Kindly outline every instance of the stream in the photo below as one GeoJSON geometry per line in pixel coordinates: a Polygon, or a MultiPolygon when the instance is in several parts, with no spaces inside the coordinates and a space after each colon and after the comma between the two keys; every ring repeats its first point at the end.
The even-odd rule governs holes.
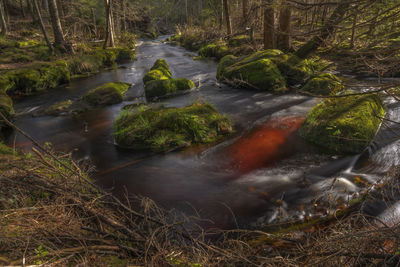
{"type": "MultiPolygon", "coordinates": [[[[372,144],[362,155],[343,157],[329,155],[302,140],[296,133],[309,110],[317,103],[317,99],[296,94],[275,95],[264,92],[236,89],[217,82],[215,76],[217,64],[214,60],[192,60],[196,54],[179,47],[163,44],[160,40],[144,41],[139,43],[135,62],[120,65],[117,69],[104,71],[93,76],[72,81],[68,86],[55,89],[42,94],[24,98],[15,103],[16,117],[15,124],[41,143],[50,142],[57,151],[72,152],[75,159],[88,161],[96,167],[94,177],[99,185],[113,190],[114,194],[123,197],[125,192],[149,197],[164,207],[177,209],[189,213],[195,209],[202,217],[213,220],[212,226],[228,229],[238,226],[256,226],[291,218],[300,219],[315,216],[322,216],[332,211],[326,208],[332,200],[346,204],[353,197],[357,197],[364,184],[356,181],[373,183],[382,178],[392,167],[400,164],[399,150],[400,146],[395,133],[400,131],[400,126],[392,122],[391,129],[386,125],[381,128],[372,144]],[[152,155],[148,153],[125,150],[115,146],[112,133],[114,120],[123,106],[145,101],[142,78],[158,58],[168,60],[173,77],[192,79],[199,87],[189,93],[162,100],[161,104],[170,107],[183,107],[197,100],[209,101],[220,111],[232,119],[236,127],[236,134],[223,142],[213,146],[199,146],[166,154],[152,155]],[[30,115],[36,110],[67,99],[77,100],[89,90],[104,83],[121,81],[132,83],[123,103],[93,110],[74,116],[45,116],[37,117],[30,115]],[[329,203],[320,209],[316,203],[329,203]]],[[[393,221],[393,216],[385,214],[384,210],[394,210],[389,214],[400,213],[400,201],[389,204],[376,203],[369,205],[368,213],[393,221]]],[[[29,151],[33,144],[19,134],[13,133],[7,140],[8,145],[29,151]]],[[[387,115],[390,119],[400,121],[400,106],[393,102],[387,104],[389,110],[387,115]]]]}

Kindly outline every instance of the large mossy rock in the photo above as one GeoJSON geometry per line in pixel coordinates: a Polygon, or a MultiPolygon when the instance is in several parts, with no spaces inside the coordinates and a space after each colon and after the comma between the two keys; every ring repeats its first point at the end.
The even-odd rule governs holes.
{"type": "Polygon", "coordinates": [[[83,100],[89,104],[94,106],[109,105],[120,103],[123,101],[123,95],[129,88],[131,84],[119,82],[111,83],[104,84],[98,87],[91,90],[83,96],[83,100]]]}
{"type": "Polygon", "coordinates": [[[286,92],[286,83],[284,78],[276,65],[272,60],[257,54],[245,58],[233,64],[234,59],[232,56],[228,56],[222,59],[218,70],[217,75],[220,80],[226,81],[246,88],[277,92],[286,92]]]}
{"type": "Polygon", "coordinates": [[[173,95],[179,91],[183,91],[190,90],[196,86],[193,81],[183,78],[172,79],[171,71],[166,60],[158,59],[154,64],[150,71],[144,76],[143,81],[145,85],[145,91],[147,99],[152,99],[169,95],[173,95]]]}
{"type": "MultiPolygon", "coordinates": [[[[287,91],[287,87],[297,88],[306,84],[311,78],[316,77],[318,78],[322,70],[326,67],[326,63],[321,63],[316,60],[310,59],[303,60],[291,54],[284,54],[281,50],[270,49],[269,50],[259,51],[247,56],[238,58],[232,55],[228,55],[222,58],[218,66],[217,73],[217,79],[226,82],[244,87],[262,90],[267,90],[275,92],[283,92],[287,91]]],[[[311,81],[307,88],[311,89],[312,85],[314,86],[313,91],[329,91],[326,87],[326,83],[317,83],[318,79],[311,81]]],[[[338,78],[331,74],[327,74],[334,80],[339,82],[338,78]]],[[[328,88],[331,88],[331,84],[329,84],[328,88]]]]}
{"type": "Polygon", "coordinates": [[[177,148],[189,146],[193,144],[214,142],[233,131],[232,127],[232,123],[228,118],[220,114],[211,104],[198,102],[183,108],[141,108],[138,113],[128,110],[123,110],[114,124],[114,134],[117,144],[123,147],[139,150],[166,151],[177,148]]]}
{"type": "Polygon", "coordinates": [[[193,81],[183,78],[180,78],[176,79],[172,79],[154,80],[147,83],[146,82],[145,89],[146,97],[151,98],[166,96],[166,95],[178,93],[176,92],[180,91],[184,91],[189,90],[195,87],[197,87],[196,86],[193,81]]]}
{"type": "Polygon", "coordinates": [[[146,85],[148,82],[158,80],[167,80],[172,78],[171,71],[166,61],[162,59],[158,59],[154,64],[150,71],[143,77],[143,83],[146,85]]]}
{"type": "Polygon", "coordinates": [[[343,89],[343,85],[341,81],[335,75],[328,73],[323,73],[313,78],[306,83],[301,89],[302,91],[317,95],[324,95],[326,96],[336,92],[336,93],[342,90],[343,89]]]}
{"type": "Polygon", "coordinates": [[[358,153],[367,147],[375,135],[380,125],[381,121],[379,117],[383,117],[385,113],[383,105],[378,96],[374,95],[363,95],[359,96],[355,96],[339,97],[326,100],[314,107],[309,113],[299,132],[302,137],[311,142],[325,148],[334,153],[358,153]]]}

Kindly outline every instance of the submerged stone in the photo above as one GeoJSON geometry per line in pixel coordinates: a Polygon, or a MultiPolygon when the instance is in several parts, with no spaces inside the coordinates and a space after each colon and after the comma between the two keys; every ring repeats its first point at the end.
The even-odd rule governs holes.
{"type": "Polygon", "coordinates": [[[384,116],[385,112],[382,102],[377,95],[363,95],[359,96],[350,96],[327,99],[313,108],[309,113],[299,132],[302,137],[311,142],[327,149],[335,153],[358,153],[367,147],[375,135],[379,127],[381,122],[380,118],[384,116]]]}
{"type": "Polygon", "coordinates": [[[91,90],[83,96],[83,100],[91,105],[97,106],[102,105],[110,105],[120,103],[123,101],[123,95],[129,88],[132,84],[120,82],[116,82],[114,83],[110,83],[104,84],[98,87],[91,90]]]}
{"type": "Polygon", "coordinates": [[[127,110],[123,110],[114,124],[114,134],[117,144],[123,147],[138,150],[167,151],[200,143],[211,143],[217,141],[225,135],[233,132],[232,123],[226,116],[220,114],[211,104],[197,102],[189,106],[181,108],[157,108],[141,107],[138,112],[127,110]]]}

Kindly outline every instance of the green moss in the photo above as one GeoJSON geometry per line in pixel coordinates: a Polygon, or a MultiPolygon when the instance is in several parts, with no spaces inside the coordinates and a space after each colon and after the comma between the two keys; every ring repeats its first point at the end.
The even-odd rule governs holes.
{"type": "Polygon", "coordinates": [[[338,77],[332,74],[328,73],[323,73],[310,80],[300,89],[303,91],[318,95],[330,95],[333,91],[333,93],[337,93],[341,91],[343,89],[343,85],[338,77]]]}
{"type": "Polygon", "coordinates": [[[33,92],[37,90],[37,89],[40,84],[40,73],[38,70],[34,69],[21,69],[11,73],[11,76],[14,84],[13,88],[10,88],[12,91],[20,93],[28,94],[33,92]]]}
{"type": "Polygon", "coordinates": [[[215,142],[223,136],[232,132],[232,124],[230,120],[219,113],[212,105],[205,103],[195,103],[191,105],[183,108],[141,108],[137,113],[127,110],[122,111],[119,117],[114,124],[114,134],[116,142],[123,147],[134,149],[143,149],[157,151],[165,151],[198,143],[206,143],[215,142]]]}
{"type": "Polygon", "coordinates": [[[13,75],[10,75],[10,73],[5,73],[0,76],[0,93],[4,93],[13,88],[15,85],[13,78],[13,75]]]}
{"type": "Polygon", "coordinates": [[[314,107],[308,115],[299,132],[302,137],[311,142],[326,148],[335,153],[359,153],[366,147],[373,138],[381,122],[379,118],[384,116],[385,111],[380,99],[375,95],[365,95],[363,96],[352,96],[328,99],[314,107]]]}
{"type": "Polygon", "coordinates": [[[10,155],[14,154],[13,149],[7,146],[0,142],[0,155],[10,155]]]}
{"type": "Polygon", "coordinates": [[[237,57],[232,55],[227,55],[220,60],[217,71],[216,76],[218,80],[222,80],[225,74],[225,69],[226,71],[227,67],[231,66],[237,62],[237,57]]]}
{"type": "Polygon", "coordinates": [[[135,51],[130,48],[117,48],[117,53],[116,62],[130,61],[134,59],[135,53],[135,51]]]}
{"type": "Polygon", "coordinates": [[[123,95],[129,88],[131,84],[119,82],[111,83],[104,84],[98,87],[91,90],[83,96],[83,100],[90,104],[95,106],[102,105],[110,105],[122,102],[123,100],[123,95]]]}
{"type": "Polygon", "coordinates": [[[167,96],[165,95],[173,94],[179,91],[183,91],[192,89],[192,88],[196,87],[193,81],[183,78],[180,78],[176,79],[172,79],[154,80],[146,83],[145,88],[146,97],[150,99],[156,97],[167,96]]]}
{"type": "Polygon", "coordinates": [[[37,89],[42,90],[54,88],[62,84],[68,83],[70,80],[70,72],[68,68],[67,62],[63,61],[59,61],[55,63],[43,65],[39,70],[41,76],[40,77],[40,84],[37,89]]]}
{"type": "Polygon", "coordinates": [[[226,68],[223,75],[224,79],[238,83],[242,86],[248,88],[252,89],[265,90],[277,92],[283,92],[287,90],[285,80],[277,67],[271,60],[267,59],[260,59],[248,63],[242,64],[242,61],[235,64],[226,68]]]}
{"type": "Polygon", "coordinates": [[[166,61],[162,59],[158,59],[154,64],[149,72],[144,76],[143,80],[144,84],[146,84],[151,81],[160,80],[167,80],[172,78],[170,69],[166,61]]]}
{"type": "MultiPolygon", "coordinates": [[[[13,102],[11,98],[7,95],[4,93],[0,93],[0,112],[5,116],[8,118],[10,118],[14,113],[13,102]]],[[[0,118],[0,120],[0,132],[9,127],[3,121],[2,123],[0,118]]],[[[0,136],[1,138],[1,133],[0,136]]]]}
{"type": "Polygon", "coordinates": [[[228,54],[229,54],[229,50],[227,46],[223,43],[217,43],[213,44],[209,44],[207,45],[202,47],[198,52],[201,57],[214,57],[218,59],[220,59],[228,54]]]}
{"type": "Polygon", "coordinates": [[[228,45],[234,47],[239,46],[250,43],[250,37],[246,35],[238,35],[233,37],[228,41],[228,45]]]}
{"type": "Polygon", "coordinates": [[[166,76],[164,72],[161,70],[155,69],[157,70],[152,70],[146,74],[143,78],[144,85],[151,81],[163,80],[167,80],[172,78],[170,76],[166,76]]]}

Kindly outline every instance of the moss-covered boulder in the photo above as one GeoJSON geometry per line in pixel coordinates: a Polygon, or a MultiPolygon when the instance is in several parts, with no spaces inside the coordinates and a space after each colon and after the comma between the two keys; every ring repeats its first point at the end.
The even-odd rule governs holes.
{"type": "Polygon", "coordinates": [[[165,96],[170,94],[174,94],[178,92],[179,91],[184,91],[189,90],[195,87],[197,87],[196,86],[193,81],[183,78],[177,78],[179,79],[155,80],[151,81],[147,83],[146,82],[145,89],[146,97],[151,99],[152,98],[165,96]]]}
{"type": "Polygon", "coordinates": [[[154,64],[151,69],[143,78],[144,85],[151,81],[160,80],[167,80],[172,78],[171,72],[169,67],[166,61],[162,59],[158,59],[154,64]]]}
{"type": "Polygon", "coordinates": [[[309,113],[299,132],[302,137],[311,142],[327,149],[335,153],[358,153],[366,148],[375,135],[380,125],[381,121],[378,117],[383,117],[385,113],[383,105],[378,96],[374,95],[362,95],[360,96],[352,96],[327,99],[313,108],[309,113]]]}
{"type": "Polygon", "coordinates": [[[171,72],[167,62],[162,59],[158,59],[154,64],[150,71],[144,76],[143,81],[145,85],[145,91],[147,99],[152,99],[157,97],[161,97],[174,94],[180,91],[190,90],[196,86],[193,81],[184,78],[172,79],[171,72]]]}
{"type": "Polygon", "coordinates": [[[123,95],[129,88],[131,84],[119,82],[111,83],[104,84],[98,87],[91,90],[83,96],[83,100],[91,105],[97,106],[102,105],[110,105],[120,103],[123,101],[123,95]]]}
{"type": "Polygon", "coordinates": [[[264,58],[252,60],[247,57],[232,65],[230,65],[232,58],[224,60],[219,69],[218,74],[220,80],[224,80],[246,88],[277,92],[285,92],[287,89],[285,79],[282,75],[277,67],[272,60],[264,58]],[[229,65],[227,67],[223,67],[223,64],[229,65]]]}
{"type": "Polygon", "coordinates": [[[215,57],[216,59],[220,59],[225,56],[229,54],[229,48],[223,43],[216,43],[214,44],[209,44],[202,47],[198,52],[198,54],[202,57],[215,57]]]}
{"type": "Polygon", "coordinates": [[[218,80],[223,80],[224,76],[225,76],[225,72],[229,66],[230,66],[234,65],[237,61],[237,57],[232,55],[227,55],[221,59],[218,65],[216,76],[218,80]]]}
{"type": "Polygon", "coordinates": [[[313,78],[306,83],[301,89],[301,91],[308,92],[312,94],[319,95],[328,95],[332,94],[337,93],[343,89],[343,85],[339,78],[336,76],[332,74],[328,73],[323,73],[313,78]]]}
{"type": "Polygon", "coordinates": [[[189,146],[193,144],[214,142],[233,131],[232,126],[232,122],[226,117],[220,114],[212,105],[205,103],[195,103],[191,105],[183,108],[155,108],[141,107],[137,113],[130,110],[123,110],[114,124],[114,134],[117,144],[123,147],[139,150],[166,151],[173,149],[189,146]]]}

